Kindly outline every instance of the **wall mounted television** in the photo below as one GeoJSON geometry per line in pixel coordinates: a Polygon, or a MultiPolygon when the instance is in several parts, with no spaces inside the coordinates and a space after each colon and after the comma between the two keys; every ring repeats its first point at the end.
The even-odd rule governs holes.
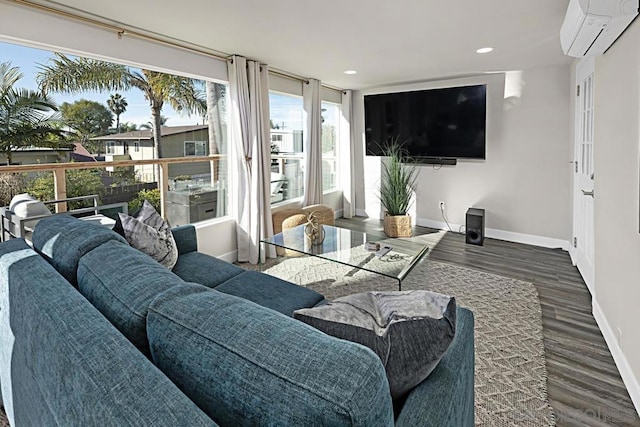
{"type": "Polygon", "coordinates": [[[369,95],[364,96],[365,115],[366,155],[381,156],[383,144],[391,138],[398,138],[407,151],[409,156],[419,162],[455,164],[455,159],[461,158],[472,159],[485,159],[486,153],[486,85],[474,85],[426,90],[369,95]]]}

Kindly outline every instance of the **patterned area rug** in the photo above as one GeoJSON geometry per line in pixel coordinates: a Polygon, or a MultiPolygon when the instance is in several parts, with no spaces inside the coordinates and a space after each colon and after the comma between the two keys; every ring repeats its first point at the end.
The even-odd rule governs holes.
{"type": "MultiPolygon", "coordinates": [[[[476,361],[475,384],[475,400],[476,426],[555,426],[555,417],[548,401],[546,383],[547,379],[542,332],[541,309],[536,288],[530,283],[441,262],[432,261],[427,258],[413,270],[403,282],[403,290],[422,289],[455,296],[459,305],[471,309],[475,316],[476,361]]],[[[244,268],[256,269],[315,290],[332,299],[349,294],[374,290],[397,290],[397,281],[382,276],[312,257],[281,258],[271,259],[264,265],[254,266],[241,264],[244,268]]]]}

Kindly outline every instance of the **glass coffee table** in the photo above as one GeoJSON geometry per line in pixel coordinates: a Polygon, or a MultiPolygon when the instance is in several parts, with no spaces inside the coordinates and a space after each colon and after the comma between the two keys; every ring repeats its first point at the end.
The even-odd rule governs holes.
{"type": "Polygon", "coordinates": [[[277,234],[272,237],[261,240],[263,243],[338,263],[358,269],[375,273],[398,280],[398,289],[402,291],[402,282],[415,266],[422,260],[429,250],[428,246],[410,240],[391,238],[378,239],[364,233],[333,226],[324,225],[325,237],[320,244],[311,244],[310,240],[304,234],[304,224],[277,234]],[[374,241],[380,244],[380,247],[388,246],[392,249],[383,256],[376,256],[375,251],[370,251],[365,248],[366,241],[374,241]]]}

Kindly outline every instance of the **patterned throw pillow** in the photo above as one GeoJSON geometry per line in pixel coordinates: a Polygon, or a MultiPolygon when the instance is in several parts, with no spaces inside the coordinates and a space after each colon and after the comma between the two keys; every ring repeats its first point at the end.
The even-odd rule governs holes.
{"type": "Polygon", "coordinates": [[[124,231],[124,236],[129,244],[133,247],[145,253],[150,256],[168,269],[172,269],[176,263],[178,258],[178,253],[177,246],[170,228],[169,224],[157,213],[155,209],[146,199],[137,217],[132,217],[125,214],[119,213],[119,217],[124,231]]]}
{"type": "Polygon", "coordinates": [[[434,369],[449,347],[455,335],[456,317],[456,298],[426,291],[369,292],[351,295],[337,299],[330,303],[309,309],[301,309],[294,312],[294,317],[330,335],[365,345],[374,351],[381,359],[385,368],[393,399],[399,399],[424,380],[434,369]]]}

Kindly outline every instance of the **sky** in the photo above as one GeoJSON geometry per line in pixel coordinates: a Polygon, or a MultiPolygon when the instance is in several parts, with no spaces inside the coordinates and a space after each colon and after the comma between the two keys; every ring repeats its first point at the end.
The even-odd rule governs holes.
{"type": "MultiPolygon", "coordinates": [[[[37,89],[36,77],[40,64],[47,64],[48,59],[53,57],[53,52],[0,42],[0,62],[11,62],[12,66],[18,67],[24,76],[17,84],[17,88],[37,89]]],[[[302,129],[302,98],[293,96],[270,93],[270,109],[273,122],[288,129],[302,129]]],[[[134,123],[140,125],[151,121],[150,107],[143,94],[138,90],[132,90],[119,92],[126,100],[128,104],[126,111],[120,117],[120,123],[134,123]]],[[[54,93],[50,94],[55,101],[59,105],[65,102],[71,103],[80,99],[85,99],[98,102],[106,106],[108,98],[113,92],[83,92],[75,94],[66,94],[54,93]]],[[[162,115],[168,118],[166,125],[173,126],[202,124],[202,118],[196,115],[188,116],[178,114],[170,106],[165,104],[162,111],[162,115]]],[[[333,113],[330,108],[325,114],[325,119],[333,120],[333,113]]]]}

